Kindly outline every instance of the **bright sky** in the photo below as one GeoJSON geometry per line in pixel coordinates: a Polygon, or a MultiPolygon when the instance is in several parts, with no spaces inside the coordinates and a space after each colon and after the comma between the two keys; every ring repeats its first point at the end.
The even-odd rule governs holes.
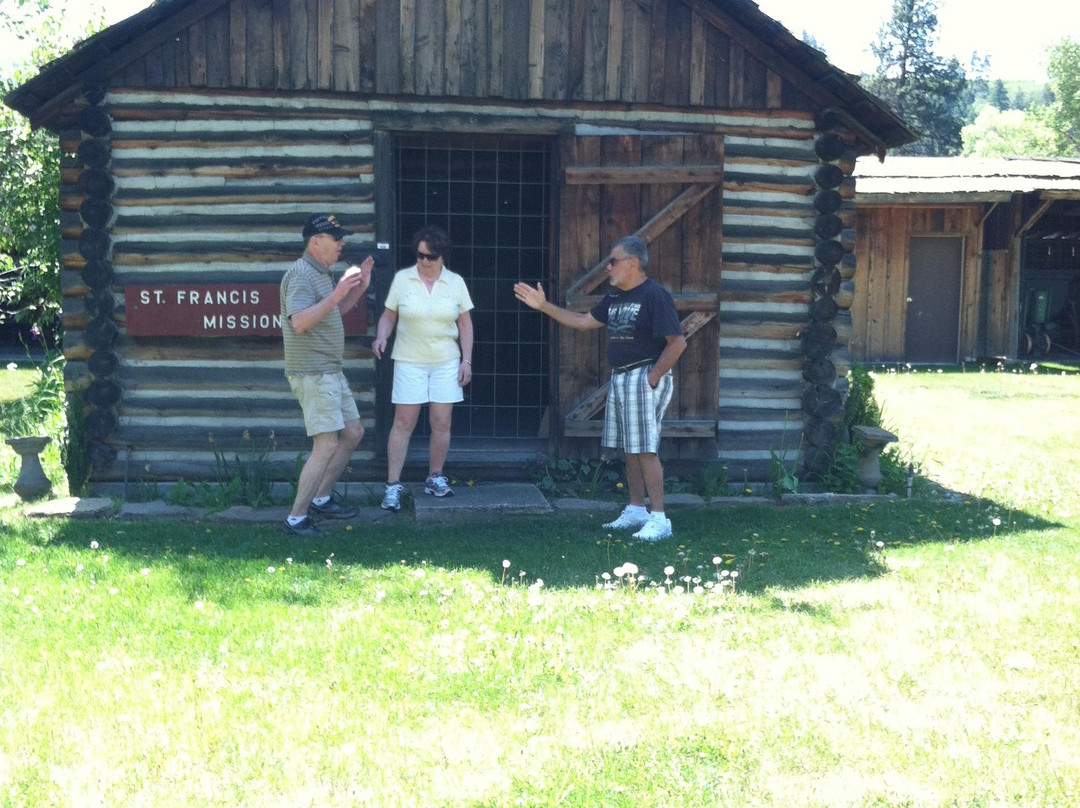
{"type": "MultiPolygon", "coordinates": [[[[1025,0],[1021,3],[998,0],[939,0],[938,53],[943,56],[956,56],[967,70],[973,51],[991,58],[991,79],[1046,81],[1046,48],[1067,36],[1080,41],[1080,3],[1073,0],[1025,0]]],[[[880,27],[891,14],[892,0],[831,0],[825,4],[802,0],[755,0],[763,11],[780,22],[799,38],[804,30],[814,37],[834,65],[851,73],[872,72],[875,62],[869,48],[880,27]]],[[[107,24],[118,22],[150,4],[148,0],[53,0],[53,6],[65,8],[64,21],[78,32],[104,6],[107,24]]],[[[0,34],[0,51],[9,59],[19,60],[26,48],[0,34]]],[[[0,0],[0,5],[11,6],[11,0],[0,0]]]]}
{"type": "MultiPolygon", "coordinates": [[[[990,58],[991,79],[1046,81],[1046,49],[1067,36],[1080,41],[1080,3],[1070,0],[1025,0],[1019,3],[1000,0],[938,0],[937,54],[946,58],[955,56],[967,71],[973,51],[990,58]]],[[[801,39],[804,30],[815,38],[833,65],[852,73],[871,73],[877,64],[868,45],[877,39],[878,28],[891,16],[893,0],[831,0],[826,4],[800,0],[755,0],[760,8],[801,39]]]]}

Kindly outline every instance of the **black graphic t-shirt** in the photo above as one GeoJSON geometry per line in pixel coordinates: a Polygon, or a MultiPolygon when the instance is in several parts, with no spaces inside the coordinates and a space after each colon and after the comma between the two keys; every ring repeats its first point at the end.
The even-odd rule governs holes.
{"type": "Polygon", "coordinates": [[[611,367],[617,367],[644,360],[656,360],[666,345],[666,337],[682,335],[682,328],[672,297],[665,289],[649,277],[644,282],[630,290],[606,295],[590,312],[594,319],[608,326],[608,357],[611,367]]]}

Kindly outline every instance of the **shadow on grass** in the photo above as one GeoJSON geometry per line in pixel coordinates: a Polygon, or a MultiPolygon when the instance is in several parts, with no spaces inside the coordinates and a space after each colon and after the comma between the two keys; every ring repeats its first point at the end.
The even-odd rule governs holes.
{"type": "Polygon", "coordinates": [[[648,580],[663,581],[666,567],[675,567],[674,576],[714,580],[724,570],[739,572],[739,590],[754,593],[770,588],[792,588],[815,582],[872,577],[882,573],[881,553],[919,544],[977,541],[1004,534],[1046,530],[1062,526],[1041,517],[1006,509],[987,501],[972,498],[953,503],[936,499],[882,500],[867,504],[773,507],[758,505],[711,507],[671,513],[676,538],[656,544],[636,542],[629,534],[601,530],[601,516],[587,513],[570,516],[512,517],[459,524],[418,525],[404,512],[399,520],[374,525],[326,523],[327,534],[314,539],[281,536],[277,525],[240,526],[203,522],[52,521],[43,525],[51,540],[84,550],[93,540],[116,561],[127,559],[139,567],[165,562],[181,576],[213,575],[215,565],[250,566],[251,575],[287,563],[320,567],[347,565],[373,571],[426,565],[454,570],[473,569],[489,575],[495,581],[527,585],[541,578],[547,588],[593,587],[602,575],[627,562],[633,562],[648,580]]]}

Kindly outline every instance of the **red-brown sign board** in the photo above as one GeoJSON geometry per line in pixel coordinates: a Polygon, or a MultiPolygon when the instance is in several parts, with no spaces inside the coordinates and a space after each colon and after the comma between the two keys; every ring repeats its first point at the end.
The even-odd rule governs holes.
{"type": "MultiPolygon", "coordinates": [[[[282,334],[279,284],[158,284],[154,285],[130,285],[125,288],[126,335],[137,337],[162,336],[203,336],[207,337],[270,336],[282,334]]],[[[364,335],[368,329],[366,297],[362,296],[360,302],[343,319],[346,335],[364,335]]]]}

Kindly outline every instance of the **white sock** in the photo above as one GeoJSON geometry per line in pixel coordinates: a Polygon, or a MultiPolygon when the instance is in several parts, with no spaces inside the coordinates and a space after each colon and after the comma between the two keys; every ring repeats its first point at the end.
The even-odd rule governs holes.
{"type": "Polygon", "coordinates": [[[291,515],[287,517],[288,523],[292,526],[296,526],[302,522],[308,517],[304,516],[295,516],[291,515]]]}
{"type": "Polygon", "coordinates": [[[651,516],[656,518],[660,520],[666,519],[664,511],[652,511],[651,516]]]}
{"type": "Polygon", "coordinates": [[[312,500],[312,503],[320,507],[326,504],[330,501],[331,497],[329,496],[324,496],[322,497],[317,497],[312,500]]]}
{"type": "Polygon", "coordinates": [[[648,512],[644,505],[639,505],[629,504],[626,509],[628,515],[642,517],[648,516],[648,512]]]}

